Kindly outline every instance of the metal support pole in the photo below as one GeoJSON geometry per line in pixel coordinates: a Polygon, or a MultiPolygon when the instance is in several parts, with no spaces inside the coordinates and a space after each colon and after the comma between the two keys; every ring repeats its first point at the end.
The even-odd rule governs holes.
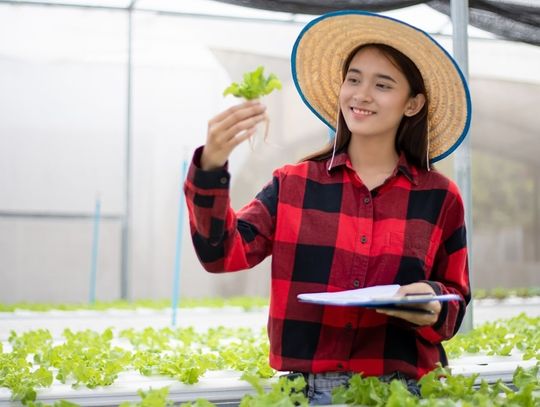
{"type": "Polygon", "coordinates": [[[93,227],[92,251],[91,254],[91,271],[90,275],[89,298],[89,304],[95,304],[96,298],[96,291],[97,269],[98,256],[99,238],[99,229],[101,217],[101,200],[98,194],[96,198],[95,207],[93,227]]]}
{"type": "Polygon", "coordinates": [[[184,224],[185,202],[183,187],[187,173],[188,165],[187,153],[185,150],[180,172],[179,195],[179,207],[177,229],[175,259],[173,273],[173,283],[172,302],[171,306],[172,310],[172,319],[171,324],[174,328],[176,325],[177,310],[179,305],[180,293],[180,278],[182,255],[182,248],[184,224]]]}
{"type": "MultiPolygon", "coordinates": [[[[473,229],[472,220],[472,202],[471,179],[470,137],[468,135],[456,150],[454,157],[454,175],[461,192],[464,201],[465,211],[465,220],[467,227],[467,238],[469,254],[469,268],[471,283],[472,286],[473,260],[473,248],[472,233],[473,229]]],[[[468,24],[469,20],[468,7],[468,0],[451,0],[451,15],[453,30],[453,54],[461,69],[466,79],[468,80],[468,24]]],[[[473,328],[473,305],[472,301],[469,305],[460,331],[467,332],[473,328]]]]}
{"type": "Polygon", "coordinates": [[[127,64],[127,85],[126,108],[126,129],[125,152],[125,178],[124,201],[124,215],[122,223],[121,260],[120,293],[121,298],[126,300],[129,299],[129,285],[130,281],[129,276],[130,272],[130,237],[131,215],[131,178],[132,156],[131,152],[132,124],[132,50],[133,24],[132,25],[133,10],[137,0],[132,0],[128,8],[127,19],[128,17],[128,41],[127,45],[128,49],[127,64]]]}

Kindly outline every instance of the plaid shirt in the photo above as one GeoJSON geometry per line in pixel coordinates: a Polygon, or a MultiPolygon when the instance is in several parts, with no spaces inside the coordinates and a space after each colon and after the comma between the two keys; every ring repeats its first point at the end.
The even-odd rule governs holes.
{"type": "Polygon", "coordinates": [[[370,192],[356,174],[346,153],[337,154],[331,170],[327,170],[328,161],[308,161],[274,170],[273,178],[252,201],[236,213],[230,207],[229,190],[230,176],[227,170],[203,171],[199,168],[201,147],[195,153],[185,185],[193,243],[201,263],[209,272],[218,273],[250,268],[272,254],[271,294],[268,325],[270,344],[270,365],[277,370],[307,372],[346,371],[361,372],[366,376],[377,376],[399,371],[412,378],[418,378],[436,367],[437,362],[448,364],[441,342],[456,334],[463,317],[470,295],[463,203],[456,185],[437,171],[425,171],[409,165],[402,154],[394,173],[383,184],[370,192]],[[345,290],[384,284],[407,284],[420,281],[430,284],[438,294],[458,293],[464,301],[443,303],[439,319],[432,327],[419,327],[401,319],[389,317],[365,308],[328,306],[298,302],[297,295],[301,293],[345,290]]]}

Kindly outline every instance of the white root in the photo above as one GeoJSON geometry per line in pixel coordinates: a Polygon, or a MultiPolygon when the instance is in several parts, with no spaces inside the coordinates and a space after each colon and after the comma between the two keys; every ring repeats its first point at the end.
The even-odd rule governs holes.
{"type": "Polygon", "coordinates": [[[263,141],[266,143],[267,138],[268,136],[269,128],[269,124],[270,120],[268,114],[266,113],[265,112],[264,117],[265,129],[263,141]]]}
{"type": "MultiPolygon", "coordinates": [[[[268,144],[266,140],[267,140],[269,131],[269,124],[270,120],[268,115],[266,112],[264,115],[264,127],[265,125],[263,141],[267,144],[268,144]]],[[[249,141],[251,152],[255,151],[254,148],[254,136],[257,134],[254,134],[249,137],[249,141]]]]}

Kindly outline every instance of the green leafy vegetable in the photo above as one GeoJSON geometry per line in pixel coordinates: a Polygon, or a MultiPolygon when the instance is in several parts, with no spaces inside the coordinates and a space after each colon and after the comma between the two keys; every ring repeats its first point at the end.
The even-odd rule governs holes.
{"type": "Polygon", "coordinates": [[[194,402],[183,403],[179,406],[182,407],[215,407],[216,405],[204,399],[198,399],[194,402]]]}
{"type": "Polygon", "coordinates": [[[248,100],[251,100],[259,98],[272,92],[273,90],[282,88],[282,84],[275,74],[271,73],[268,77],[264,77],[264,68],[260,66],[255,70],[244,74],[242,83],[238,83],[234,82],[224,90],[223,95],[225,96],[230,94],[237,97],[242,97],[248,100]]]}
{"type": "Polygon", "coordinates": [[[332,399],[333,403],[342,404],[347,404],[373,406],[383,406],[389,397],[390,388],[388,384],[381,381],[375,377],[363,377],[358,374],[351,377],[348,387],[342,386],[335,389],[332,394],[332,399]]]}
{"type": "MultiPolygon", "coordinates": [[[[238,83],[234,82],[224,90],[223,95],[225,96],[230,94],[237,97],[242,97],[248,100],[257,99],[272,92],[273,90],[282,88],[282,84],[275,74],[271,73],[268,77],[264,77],[264,68],[260,66],[255,70],[244,74],[242,83],[238,83]]],[[[268,136],[269,126],[269,118],[265,113],[265,127],[263,140],[266,141],[268,136]]],[[[253,150],[253,140],[250,136],[250,144],[253,150]]]]}
{"type": "MultiPolygon", "coordinates": [[[[54,380],[90,388],[111,385],[122,371],[135,370],[144,375],[165,375],[187,384],[196,383],[205,372],[213,370],[233,370],[245,372],[244,378],[253,385],[257,394],[246,398],[242,407],[278,405],[286,406],[304,403],[303,395],[292,391],[294,385],[289,381],[270,391],[260,379],[273,377],[275,373],[268,364],[269,343],[265,330],[255,331],[248,328],[231,328],[219,326],[202,333],[193,328],[129,329],[116,333],[111,328],[100,332],[88,330],[77,332],[65,329],[62,341],[54,340],[49,330],[36,330],[18,334],[13,332],[0,348],[0,386],[9,389],[12,398],[32,407],[46,407],[38,400],[40,389],[50,387],[54,380]]],[[[411,396],[401,382],[383,383],[375,378],[352,377],[350,387],[336,390],[335,402],[393,407],[488,406],[503,407],[540,406],[540,364],[529,369],[517,368],[511,386],[500,381],[493,384],[480,381],[478,376],[451,375],[448,370],[440,369],[421,378],[422,399],[411,396]]],[[[505,355],[523,351],[523,359],[538,359],[540,352],[540,317],[532,317],[522,314],[515,318],[487,323],[464,335],[460,335],[445,344],[454,358],[465,352],[480,352],[497,355],[505,355]]],[[[146,392],[139,406],[152,407],[168,406],[167,395],[146,392]]],[[[69,402],[57,401],[53,407],[73,407],[69,402]]],[[[198,400],[189,407],[205,407],[210,405],[198,400]]]]}
{"type": "Polygon", "coordinates": [[[146,392],[140,389],[138,391],[139,396],[141,397],[141,401],[137,403],[125,402],[121,403],[118,407],[171,407],[175,404],[170,400],[167,399],[169,392],[169,387],[165,387],[160,389],[153,389],[151,388],[146,392]]]}
{"type": "Polygon", "coordinates": [[[78,404],[64,400],[60,400],[56,401],[52,404],[45,404],[41,402],[35,402],[31,401],[27,403],[27,407],[80,407],[78,404]]]}
{"type": "Polygon", "coordinates": [[[514,351],[518,350],[523,352],[523,359],[527,360],[532,359],[540,359],[540,317],[529,316],[523,313],[508,320],[499,320],[486,323],[465,334],[459,334],[444,344],[445,349],[452,360],[466,353],[472,354],[481,352],[488,355],[509,356],[514,351]]]}
{"type": "MultiPolygon", "coordinates": [[[[79,304],[54,304],[30,303],[0,304],[0,312],[12,312],[18,310],[27,310],[35,312],[45,312],[53,310],[60,310],[69,311],[85,309],[96,310],[122,309],[127,310],[133,310],[141,308],[147,308],[160,310],[170,308],[171,304],[170,299],[160,300],[146,300],[141,300],[131,301],[121,300],[102,302],[98,301],[92,304],[85,303],[79,304]]],[[[246,310],[250,310],[268,306],[268,299],[260,297],[246,297],[238,296],[227,298],[187,298],[182,300],[179,307],[184,308],[204,307],[217,308],[229,306],[240,307],[246,310]]]]}
{"type": "Polygon", "coordinates": [[[246,394],[241,401],[239,407],[271,407],[275,406],[284,407],[307,406],[309,402],[303,391],[306,385],[306,383],[303,377],[299,377],[293,380],[282,377],[276,383],[272,384],[270,391],[266,393],[263,385],[259,377],[245,372],[241,377],[251,384],[256,391],[256,395],[246,394]]]}

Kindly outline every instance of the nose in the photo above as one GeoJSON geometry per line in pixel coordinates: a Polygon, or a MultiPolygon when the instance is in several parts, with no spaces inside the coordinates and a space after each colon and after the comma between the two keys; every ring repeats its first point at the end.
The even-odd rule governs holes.
{"type": "Polygon", "coordinates": [[[355,93],[353,95],[353,102],[356,103],[364,103],[373,101],[369,86],[365,83],[362,84],[355,89],[355,93]]]}

